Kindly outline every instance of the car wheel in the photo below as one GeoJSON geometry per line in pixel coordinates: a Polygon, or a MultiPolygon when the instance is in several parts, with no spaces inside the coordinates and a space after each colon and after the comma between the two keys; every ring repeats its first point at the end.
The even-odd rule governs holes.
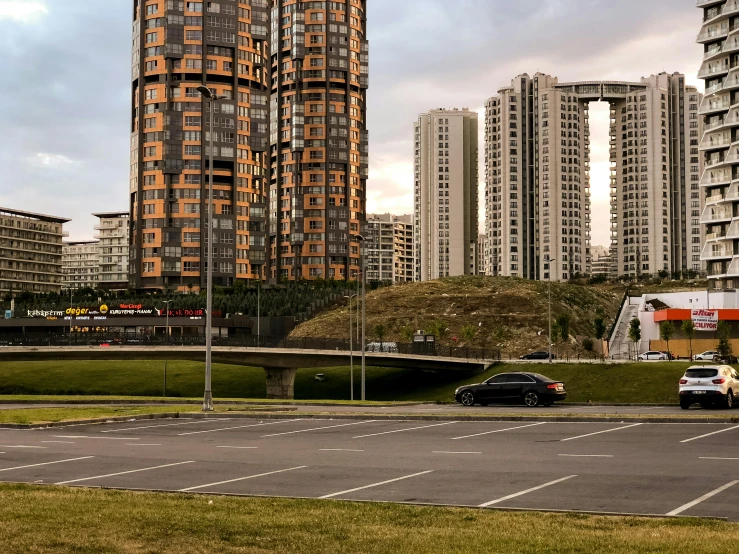
{"type": "Polygon", "coordinates": [[[474,394],[470,391],[464,391],[461,395],[461,397],[460,397],[462,405],[467,406],[473,406],[475,402],[474,394]]]}
{"type": "Polygon", "coordinates": [[[690,408],[691,404],[691,402],[686,400],[682,400],[681,399],[680,404],[681,409],[686,410],[687,410],[690,408]]]}
{"type": "Polygon", "coordinates": [[[725,408],[730,410],[732,409],[734,404],[733,403],[734,401],[733,392],[730,390],[727,394],[726,398],[724,402],[724,406],[725,408]]]}
{"type": "Polygon", "coordinates": [[[540,399],[538,395],[535,391],[529,391],[524,394],[524,403],[529,407],[537,407],[540,403],[540,399]]]}

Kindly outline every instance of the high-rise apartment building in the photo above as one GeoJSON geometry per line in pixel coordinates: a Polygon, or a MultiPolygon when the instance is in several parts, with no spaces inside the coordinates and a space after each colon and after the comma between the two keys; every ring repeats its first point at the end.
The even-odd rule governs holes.
{"type": "Polygon", "coordinates": [[[700,220],[705,230],[705,242],[701,257],[707,264],[707,272],[713,287],[728,289],[735,288],[739,285],[739,257],[736,252],[739,235],[739,151],[736,144],[739,139],[739,63],[736,56],[739,51],[739,5],[733,0],[714,1],[700,0],[696,3],[703,13],[703,24],[697,40],[704,48],[704,61],[697,77],[705,80],[705,95],[699,111],[705,126],[699,148],[701,158],[705,166],[700,182],[705,208],[700,220]]]}
{"type": "Polygon", "coordinates": [[[72,242],[64,242],[62,250],[62,269],[64,276],[62,289],[98,288],[100,267],[99,262],[99,245],[98,241],[76,241],[72,242]]]}
{"type": "Polygon", "coordinates": [[[63,224],[71,220],[63,218],[21,211],[0,207],[0,293],[18,292],[57,293],[61,291],[64,276],[62,270],[63,242],[64,233],[63,224]]]}
{"type": "Polygon", "coordinates": [[[414,281],[413,234],[413,216],[409,215],[396,216],[389,214],[370,214],[367,219],[365,230],[366,265],[367,277],[368,281],[379,281],[395,283],[410,282],[414,281]]]}
{"type": "Polygon", "coordinates": [[[321,1],[271,0],[271,50],[269,225],[270,275],[271,279],[349,278],[360,270],[360,238],[366,215],[366,185],[368,174],[368,136],[366,128],[366,90],[368,86],[368,43],[366,39],[365,0],[321,1]]]}
{"type": "Polygon", "coordinates": [[[610,227],[614,274],[623,275],[651,274],[702,269],[695,245],[700,243],[698,178],[700,162],[694,152],[700,129],[697,112],[700,95],[695,88],[686,85],[684,75],[664,73],[634,82],[597,82],[559,83],[556,78],[538,73],[532,77],[523,74],[486,103],[486,191],[487,263],[490,274],[545,280],[563,280],[591,272],[590,130],[588,105],[594,100],[610,103],[611,215],[610,227]]]}
{"type": "Polygon", "coordinates": [[[109,212],[92,214],[100,220],[95,228],[97,232],[98,246],[98,286],[104,289],[113,290],[124,289],[128,287],[129,249],[129,230],[130,218],[128,212],[109,212]]]}
{"type": "Polygon", "coordinates": [[[467,109],[455,110],[438,109],[420,115],[414,126],[414,173],[414,219],[416,278],[418,282],[450,276],[473,275],[477,273],[478,208],[478,114],[467,109]]]}
{"type": "Polygon", "coordinates": [[[254,279],[270,275],[272,279],[345,278],[359,269],[359,238],[364,217],[368,156],[365,105],[368,76],[368,44],[366,40],[365,0],[302,2],[295,0],[222,0],[218,1],[134,0],[130,195],[131,221],[130,284],[136,288],[197,288],[205,285],[207,189],[209,141],[213,132],[214,244],[214,284],[229,285],[236,279],[254,279]],[[196,89],[204,84],[220,98],[213,103],[215,118],[213,129],[208,129],[210,105],[196,89]]]}

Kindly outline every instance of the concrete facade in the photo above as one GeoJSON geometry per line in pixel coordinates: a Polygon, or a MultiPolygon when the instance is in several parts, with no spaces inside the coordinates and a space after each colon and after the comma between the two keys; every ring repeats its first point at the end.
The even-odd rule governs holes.
{"type": "Polygon", "coordinates": [[[695,88],[686,86],[684,75],[662,73],[637,82],[599,82],[559,83],[557,79],[537,72],[532,78],[524,73],[486,102],[486,229],[489,240],[486,256],[491,274],[541,280],[561,280],[592,272],[590,194],[590,131],[588,105],[592,101],[607,101],[611,106],[611,249],[614,275],[656,274],[660,271],[699,271],[702,267],[696,247],[700,245],[700,227],[697,220],[701,202],[697,191],[700,164],[695,151],[700,130],[697,112],[700,96],[695,88]]]}
{"type": "Polygon", "coordinates": [[[379,281],[397,283],[413,281],[414,270],[413,251],[413,216],[409,215],[396,216],[389,214],[370,214],[365,227],[367,280],[372,281],[379,281]]]}
{"type": "Polygon", "coordinates": [[[452,276],[477,274],[478,204],[478,114],[465,108],[461,110],[434,110],[420,115],[414,127],[414,218],[416,281],[423,281],[452,276]]]}
{"type": "Polygon", "coordinates": [[[99,261],[99,243],[96,241],[82,241],[78,242],[65,242],[63,246],[62,269],[64,275],[63,288],[67,290],[71,289],[90,288],[97,289],[100,277],[99,272],[100,268],[99,261]]]}
{"type": "Polygon", "coordinates": [[[99,287],[106,289],[125,289],[128,285],[129,251],[129,215],[126,211],[92,214],[100,220],[95,228],[98,233],[95,237],[99,240],[98,251],[99,275],[99,287]]]}
{"type": "Polygon", "coordinates": [[[707,265],[708,277],[714,287],[731,289],[739,286],[739,254],[737,248],[739,237],[739,150],[736,145],[739,140],[739,65],[735,55],[739,48],[739,4],[734,0],[698,0],[697,5],[703,13],[703,22],[697,41],[704,49],[704,60],[697,77],[705,80],[705,96],[701,104],[699,113],[703,121],[705,131],[699,146],[701,159],[705,166],[700,182],[703,200],[705,204],[700,222],[704,227],[704,243],[701,258],[707,265]]]}
{"type": "Polygon", "coordinates": [[[37,214],[0,207],[0,293],[21,292],[45,293],[52,292],[57,293],[61,291],[64,276],[62,271],[63,243],[63,224],[71,220],[47,215],[37,214]]]}

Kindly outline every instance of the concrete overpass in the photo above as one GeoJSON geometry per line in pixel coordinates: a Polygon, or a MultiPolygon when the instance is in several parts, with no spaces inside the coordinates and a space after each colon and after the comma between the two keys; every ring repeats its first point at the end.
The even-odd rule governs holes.
{"type": "MultiPolygon", "coordinates": [[[[213,347],[213,362],[264,368],[267,382],[267,397],[273,399],[294,399],[294,378],[298,370],[303,369],[348,366],[350,362],[350,352],[340,351],[223,347],[213,347]]],[[[0,347],[0,361],[84,360],[174,360],[205,361],[205,348],[201,347],[174,346],[117,346],[103,347],[97,346],[75,347],[0,347]]],[[[493,361],[471,360],[390,353],[373,353],[366,353],[366,365],[370,366],[437,371],[482,372],[492,365],[493,361]]],[[[361,353],[354,352],[354,364],[360,363],[361,353]]]]}

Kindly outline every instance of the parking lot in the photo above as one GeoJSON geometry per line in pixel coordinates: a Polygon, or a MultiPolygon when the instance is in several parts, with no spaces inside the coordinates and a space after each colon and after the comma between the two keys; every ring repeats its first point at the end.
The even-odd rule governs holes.
{"type": "Polygon", "coordinates": [[[739,424],[697,424],[410,421],[375,421],[370,418],[358,421],[301,419],[283,420],[156,420],[38,430],[0,430],[0,481],[240,495],[259,495],[528,509],[723,517],[739,522],[739,484],[735,469],[739,455],[739,424]]]}

